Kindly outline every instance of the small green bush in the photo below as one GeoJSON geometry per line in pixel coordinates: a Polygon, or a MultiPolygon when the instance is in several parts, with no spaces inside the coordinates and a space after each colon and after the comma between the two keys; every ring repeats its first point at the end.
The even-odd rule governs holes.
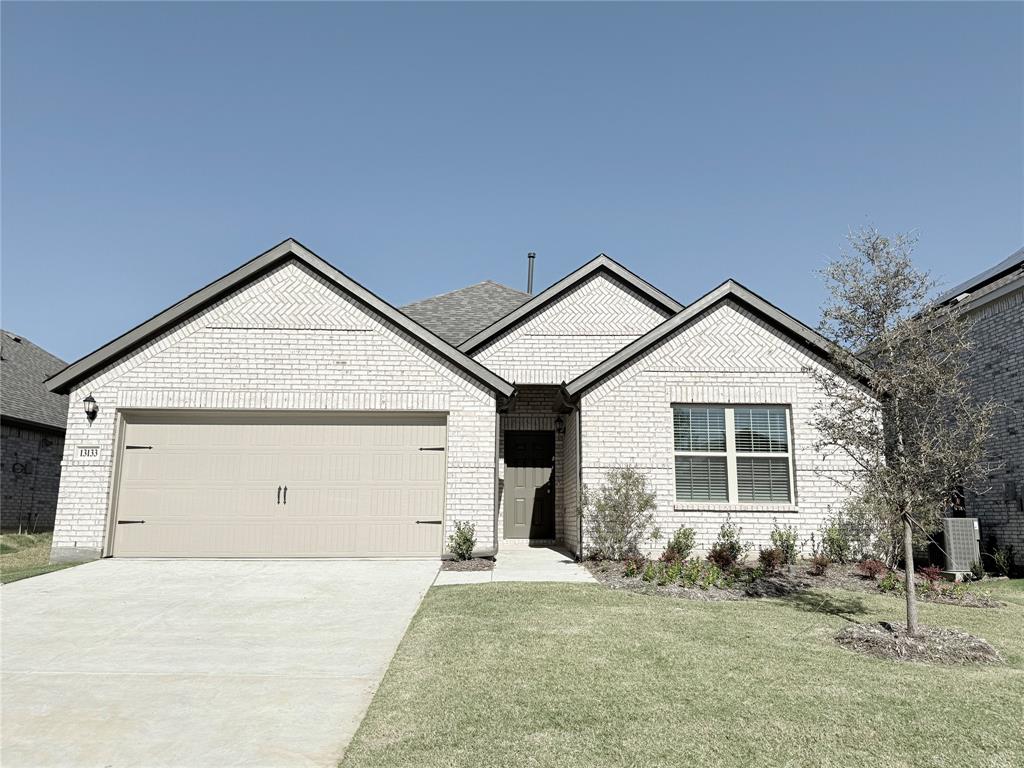
{"type": "Polygon", "coordinates": [[[683,567],[680,579],[683,585],[689,587],[695,586],[700,578],[702,570],[702,566],[700,561],[694,559],[686,562],[683,567]]]}
{"type": "Polygon", "coordinates": [[[458,560],[468,560],[472,558],[474,550],[476,546],[475,527],[474,523],[463,521],[455,521],[454,531],[448,538],[449,551],[458,560]]]}
{"type": "Polygon", "coordinates": [[[637,556],[627,558],[624,562],[624,568],[623,575],[630,578],[639,576],[643,572],[646,567],[647,563],[645,558],[637,556]]]}
{"type": "Polygon", "coordinates": [[[693,550],[695,541],[695,533],[693,529],[682,525],[670,538],[661,557],[662,560],[670,563],[680,561],[684,561],[689,557],[693,550]]]}
{"type": "Polygon", "coordinates": [[[990,555],[996,574],[1002,576],[1010,576],[1015,567],[1013,548],[1011,544],[1006,546],[997,548],[990,555]]]}
{"type": "Polygon", "coordinates": [[[833,518],[824,525],[821,531],[821,551],[830,561],[843,564],[849,561],[851,553],[851,544],[846,531],[840,520],[833,518]]]}
{"type": "Polygon", "coordinates": [[[741,540],[741,529],[733,523],[727,514],[726,520],[720,528],[718,537],[712,546],[707,556],[707,560],[723,570],[731,569],[748,554],[753,544],[741,540]]]}
{"type": "Polygon", "coordinates": [[[605,481],[595,493],[585,486],[582,495],[579,512],[586,530],[586,538],[590,543],[589,556],[596,559],[619,560],[639,554],[644,543],[660,538],[660,531],[654,524],[654,511],[656,507],[656,497],[646,476],[631,466],[609,470],[606,474],[605,481]]]}
{"type": "Polygon", "coordinates": [[[889,571],[878,584],[879,590],[883,592],[892,592],[902,590],[903,585],[896,573],[892,571],[889,571]]]}
{"type": "Polygon", "coordinates": [[[797,558],[799,547],[797,529],[792,526],[787,526],[781,527],[775,521],[770,537],[772,547],[781,551],[783,555],[783,564],[793,565],[797,562],[797,558]]]}
{"type": "Polygon", "coordinates": [[[779,547],[773,547],[766,549],[761,549],[759,552],[758,560],[765,573],[771,574],[777,572],[786,562],[786,553],[779,547]]]}

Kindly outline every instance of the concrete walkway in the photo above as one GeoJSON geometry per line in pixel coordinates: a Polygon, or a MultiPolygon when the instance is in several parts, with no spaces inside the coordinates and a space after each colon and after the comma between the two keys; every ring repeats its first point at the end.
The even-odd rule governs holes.
{"type": "Polygon", "coordinates": [[[102,560],[2,586],[2,632],[0,752],[4,768],[55,766],[167,766],[197,768],[241,765],[280,768],[335,765],[354,733],[411,619],[437,571],[438,561],[294,560],[102,560]]]}
{"type": "Polygon", "coordinates": [[[434,585],[469,584],[504,581],[597,583],[586,569],[577,563],[572,556],[564,550],[554,547],[506,547],[499,550],[494,569],[490,571],[439,571],[434,585]]]}

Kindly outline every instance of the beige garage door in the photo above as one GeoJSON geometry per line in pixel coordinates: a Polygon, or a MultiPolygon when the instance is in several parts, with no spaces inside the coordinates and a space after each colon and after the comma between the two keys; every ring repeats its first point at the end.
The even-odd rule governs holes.
{"type": "Polygon", "coordinates": [[[113,555],[147,557],[244,557],[439,556],[444,505],[446,428],[444,415],[220,412],[219,413],[126,413],[116,504],[113,555]]]}

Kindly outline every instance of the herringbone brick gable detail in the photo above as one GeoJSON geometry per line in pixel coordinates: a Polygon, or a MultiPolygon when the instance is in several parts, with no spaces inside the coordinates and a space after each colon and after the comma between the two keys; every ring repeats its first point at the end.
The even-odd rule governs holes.
{"type": "Polygon", "coordinates": [[[664,312],[611,277],[600,272],[568,291],[555,302],[522,322],[474,354],[476,359],[507,379],[522,383],[560,383],[584,372],[665,320],[664,312]]]}

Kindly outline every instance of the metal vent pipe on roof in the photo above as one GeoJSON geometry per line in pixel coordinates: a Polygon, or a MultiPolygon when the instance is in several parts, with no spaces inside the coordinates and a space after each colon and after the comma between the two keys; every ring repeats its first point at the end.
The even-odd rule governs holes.
{"type": "Polygon", "coordinates": [[[536,256],[535,252],[528,252],[528,276],[527,293],[532,295],[533,291],[533,285],[534,265],[536,256]]]}

